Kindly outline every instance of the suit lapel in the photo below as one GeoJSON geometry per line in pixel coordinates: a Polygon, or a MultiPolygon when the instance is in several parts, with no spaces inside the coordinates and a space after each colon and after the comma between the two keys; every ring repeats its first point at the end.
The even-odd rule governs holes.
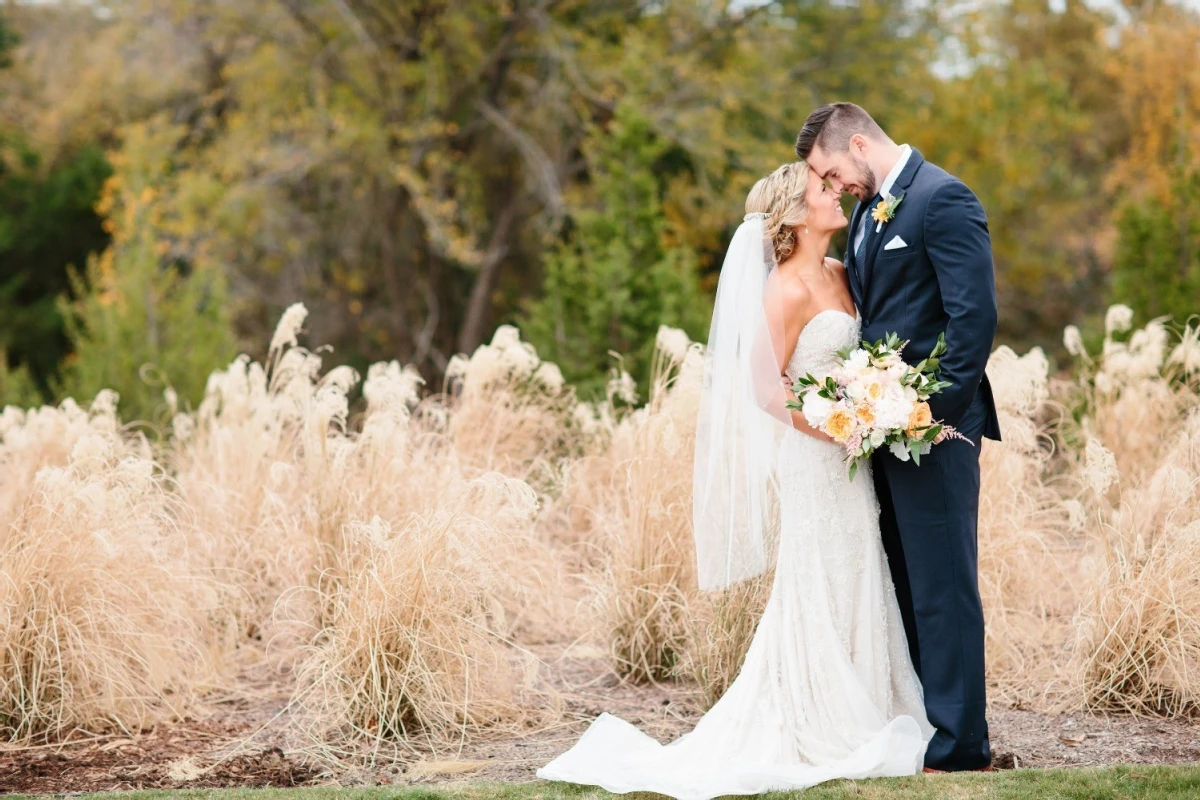
{"type": "MultiPolygon", "coordinates": [[[[862,268],[862,282],[865,297],[865,287],[869,286],[870,278],[878,251],[885,238],[886,231],[891,222],[885,223],[879,233],[874,232],[878,223],[868,222],[868,236],[872,237],[865,244],[862,268]]],[[[908,161],[891,188],[891,194],[896,197],[902,197],[907,191],[924,161],[922,154],[913,147],[908,161]]],[[[897,215],[904,213],[905,206],[901,204],[896,210],[897,215]]]]}
{"type": "Polygon", "coordinates": [[[863,298],[861,275],[861,265],[857,262],[854,244],[855,236],[861,213],[863,213],[864,205],[860,200],[852,211],[847,248],[847,254],[845,262],[848,267],[853,300],[861,311],[863,298]]]}

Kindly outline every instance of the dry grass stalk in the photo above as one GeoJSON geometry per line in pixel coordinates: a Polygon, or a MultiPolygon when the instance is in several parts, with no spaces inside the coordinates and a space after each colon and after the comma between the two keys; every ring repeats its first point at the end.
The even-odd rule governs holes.
{"type": "Polygon", "coordinates": [[[1072,566],[1077,562],[1068,535],[1069,519],[1049,471],[1054,442],[1048,422],[1048,362],[1038,347],[1021,357],[1003,345],[992,354],[988,367],[1004,441],[984,441],[981,454],[981,480],[978,545],[980,591],[985,614],[986,648],[992,699],[1011,702],[1031,702],[1054,681],[1062,664],[1064,645],[1077,599],[1078,577],[1072,566]]]}
{"type": "Polygon", "coordinates": [[[1180,424],[1173,444],[1158,457],[1155,471],[1139,470],[1146,478],[1130,480],[1113,472],[1115,462],[1099,444],[1089,443],[1091,468],[1083,473],[1096,509],[1090,581],[1079,614],[1074,658],[1075,700],[1090,707],[1153,714],[1176,715],[1194,712],[1200,704],[1200,584],[1194,568],[1200,555],[1200,506],[1197,502],[1197,489],[1200,484],[1200,414],[1195,410],[1180,424]]]}
{"type": "Polygon", "coordinates": [[[469,358],[455,355],[447,368],[446,379],[455,391],[451,412],[446,414],[448,433],[462,463],[483,470],[496,471],[526,480],[540,490],[551,490],[557,485],[555,464],[563,457],[578,454],[581,444],[578,426],[570,424],[576,403],[573,388],[564,385],[562,374],[554,363],[542,361],[531,344],[521,341],[516,327],[502,324],[489,344],[479,346],[469,358]]]}
{"type": "Polygon", "coordinates": [[[693,593],[689,600],[689,645],[686,656],[678,672],[696,683],[704,708],[709,708],[724,694],[739,672],[770,593],[774,571],[769,570],[760,576],[734,585],[722,591],[693,593]]]}
{"type": "MultiPolygon", "coordinates": [[[[449,740],[466,732],[526,719],[529,709],[521,703],[520,676],[513,668],[509,638],[515,621],[509,613],[516,587],[513,553],[524,550],[520,539],[530,524],[537,504],[531,489],[522,482],[493,473],[459,485],[460,496],[425,515],[415,514],[392,525],[379,517],[350,526],[342,576],[326,589],[332,604],[331,618],[301,669],[302,691],[313,695],[322,724],[352,739],[396,738],[418,732],[449,740]]],[[[334,738],[331,730],[321,738],[334,738]]]]}
{"type": "MultiPolygon", "coordinates": [[[[606,644],[617,669],[634,680],[690,677],[710,704],[736,676],[770,585],[768,575],[721,594],[696,592],[691,531],[693,441],[701,370],[700,350],[677,331],[661,331],[649,404],[636,411],[631,379],[617,370],[606,403],[579,404],[561,376],[505,326],[486,347],[451,364],[452,393],[424,398],[416,371],[393,362],[371,365],[363,388],[367,412],[351,425],[346,397],[360,376],[345,366],[322,373],[320,356],[296,344],[305,313],[298,305],[285,312],[264,366],[243,357],[211,376],[205,401],[195,413],[175,413],[167,446],[157,452],[119,427],[112,393],[101,393],[86,413],[69,399],[58,408],[0,411],[0,725],[9,739],[58,738],[76,729],[133,728],[183,711],[242,659],[263,659],[303,676],[294,703],[308,711],[306,730],[334,752],[359,753],[416,739],[438,742],[523,726],[554,711],[534,689],[537,665],[521,646],[593,634],[606,644]],[[584,591],[590,588],[591,618],[568,608],[584,591]]],[[[1069,330],[1066,343],[1081,359],[1073,382],[1047,383],[1045,357],[998,349],[989,365],[1006,441],[984,445],[979,550],[993,698],[1020,703],[1061,703],[1162,714],[1191,713],[1200,694],[1200,589],[1192,574],[1200,548],[1200,411],[1193,379],[1200,368],[1200,330],[1190,331],[1167,358],[1166,330],[1158,320],[1130,334],[1126,311],[1114,308],[1103,352],[1092,358],[1069,330]],[[1054,408],[1072,410],[1051,425],[1054,408]]]]}
{"type": "MultiPolygon", "coordinates": [[[[64,466],[45,466],[37,472],[32,486],[3,487],[9,498],[0,526],[0,734],[12,742],[62,739],[76,731],[133,730],[186,711],[199,689],[219,679],[221,635],[225,628],[222,607],[229,597],[206,574],[193,566],[188,542],[175,524],[171,502],[155,464],[116,432],[115,396],[110,393],[94,402],[89,432],[77,437],[64,466]]],[[[41,410],[42,420],[26,418],[38,427],[57,412],[77,423],[74,407],[41,410]]],[[[10,427],[5,436],[6,445],[23,439],[10,427]]]]}
{"type": "MultiPolygon", "coordinates": [[[[702,365],[698,348],[672,352],[663,348],[660,334],[648,405],[624,416],[614,428],[605,453],[591,474],[604,475],[604,482],[593,491],[596,498],[596,528],[608,532],[600,598],[601,618],[611,655],[619,672],[633,680],[661,680],[673,675],[688,647],[688,593],[695,588],[694,550],[691,536],[692,488],[692,456],[702,365]]],[[[619,393],[628,394],[628,376],[617,371],[611,386],[609,408],[619,393]]]]}

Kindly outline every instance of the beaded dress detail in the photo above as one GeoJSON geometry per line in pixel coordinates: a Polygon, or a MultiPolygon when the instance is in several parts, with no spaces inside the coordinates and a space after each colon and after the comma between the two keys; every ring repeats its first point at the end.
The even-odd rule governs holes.
{"type": "MultiPolygon", "coordinates": [[[[802,788],[833,779],[908,775],[921,772],[926,744],[934,732],[926,717],[880,537],[877,502],[868,464],[850,481],[840,446],[788,429],[779,454],[780,520],[779,548],[770,596],[736,679],[691,731],[664,745],[615,715],[601,712],[574,746],[537,771],[537,777],[600,786],[612,792],[653,791],[684,800],[802,788]]],[[[803,328],[786,371],[789,377],[828,374],[838,350],[858,344],[861,320],[836,309],[820,312],[803,328]]]]}

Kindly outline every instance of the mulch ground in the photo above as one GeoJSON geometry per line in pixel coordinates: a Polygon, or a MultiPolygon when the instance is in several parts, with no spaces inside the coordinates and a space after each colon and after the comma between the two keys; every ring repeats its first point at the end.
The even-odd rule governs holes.
{"type": "MultiPolygon", "coordinates": [[[[605,710],[621,716],[666,743],[691,728],[702,712],[688,684],[640,686],[623,683],[608,666],[602,652],[589,647],[543,648],[537,653],[547,663],[546,680],[562,697],[563,715],[557,723],[520,736],[464,741],[444,749],[424,748],[416,743],[407,756],[366,767],[332,767],[291,740],[283,711],[287,698],[286,685],[259,685],[236,700],[217,705],[205,719],[188,719],[147,730],[47,747],[24,748],[0,747],[0,792],[57,793],[157,788],[282,787],[319,784],[424,784],[464,780],[535,781],[535,770],[573,743],[596,715],[605,710]]],[[[1047,714],[1029,710],[994,707],[988,716],[996,765],[1003,768],[1092,766],[1114,764],[1175,764],[1200,762],[1200,724],[1186,720],[1168,720],[1082,714],[1047,714]]]]}

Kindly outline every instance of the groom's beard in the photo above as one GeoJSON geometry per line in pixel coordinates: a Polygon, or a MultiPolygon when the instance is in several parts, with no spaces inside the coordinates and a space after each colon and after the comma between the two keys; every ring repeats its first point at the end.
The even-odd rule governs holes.
{"type": "Polygon", "coordinates": [[[851,185],[847,187],[849,192],[861,202],[867,202],[875,196],[878,190],[879,184],[878,178],[865,160],[854,159],[854,166],[856,174],[855,179],[851,185]]]}

